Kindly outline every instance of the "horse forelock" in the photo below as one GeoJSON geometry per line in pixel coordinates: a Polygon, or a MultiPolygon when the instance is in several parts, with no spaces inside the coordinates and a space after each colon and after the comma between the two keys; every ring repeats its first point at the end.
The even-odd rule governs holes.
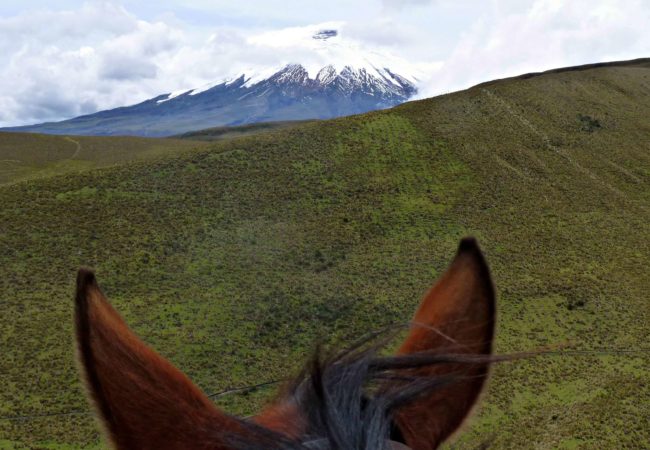
{"type": "Polygon", "coordinates": [[[391,450],[408,448],[401,431],[394,421],[395,414],[403,407],[434,391],[464,379],[463,366],[468,368],[489,362],[490,356],[468,358],[463,355],[424,352],[413,355],[383,356],[379,354],[382,345],[366,346],[362,344],[334,354],[317,349],[301,374],[284,389],[284,393],[278,404],[288,412],[263,423],[240,420],[247,433],[234,433],[226,439],[233,449],[259,450],[264,449],[319,449],[391,450]],[[454,373],[438,377],[418,377],[413,370],[432,365],[453,365],[456,369],[454,373]]]}

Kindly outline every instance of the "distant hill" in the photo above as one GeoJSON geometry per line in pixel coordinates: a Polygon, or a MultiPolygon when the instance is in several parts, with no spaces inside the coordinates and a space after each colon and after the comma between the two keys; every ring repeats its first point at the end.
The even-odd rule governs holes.
{"type": "MultiPolygon", "coordinates": [[[[497,353],[563,348],[574,353],[496,364],[480,409],[453,446],[457,449],[568,448],[650,448],[650,353],[650,271],[650,68],[646,60],[507,79],[365,115],[309,123],[252,136],[215,141],[200,149],[159,158],[0,186],[0,345],[1,349],[0,448],[100,448],[98,433],[77,378],[72,346],[74,277],[78,266],[94,266],[106,293],[138,334],[192,377],[208,394],[286,377],[318,342],[343,344],[390,323],[407,323],[422,294],[448,264],[461,235],[477,235],[490,263],[498,294],[497,353]]],[[[274,394],[270,388],[215,399],[232,413],[251,414],[274,394]]]]}
{"type": "Polygon", "coordinates": [[[171,154],[179,154],[184,151],[199,147],[201,144],[171,139],[152,139],[133,137],[94,137],[72,136],[52,136],[40,134],[0,132],[0,185],[32,178],[50,176],[67,172],[83,170],[114,165],[131,161],[153,158],[171,154]]]}
{"type": "Polygon", "coordinates": [[[241,137],[250,136],[257,134],[297,127],[307,123],[310,121],[288,121],[284,122],[264,122],[246,125],[223,127],[214,127],[206,129],[192,131],[174,136],[172,138],[204,141],[209,141],[229,139],[241,137]]]}

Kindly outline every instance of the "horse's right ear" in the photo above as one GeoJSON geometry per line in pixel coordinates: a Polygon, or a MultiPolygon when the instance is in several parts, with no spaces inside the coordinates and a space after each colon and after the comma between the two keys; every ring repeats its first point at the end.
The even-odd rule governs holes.
{"type": "Polygon", "coordinates": [[[491,354],[495,317],[495,296],[489,270],[476,241],[470,237],[461,241],[455,258],[447,270],[424,297],[415,315],[409,335],[399,351],[402,355],[420,352],[434,352],[441,355],[478,356],[479,362],[471,363],[437,364],[416,370],[416,376],[447,378],[452,381],[428,395],[403,408],[397,413],[395,420],[408,445],[415,450],[435,449],[460,426],[478,398],[488,374],[489,364],[480,358],[491,354]]]}
{"type": "Polygon", "coordinates": [[[84,381],[111,442],[116,449],[220,449],[224,448],[220,443],[225,433],[235,433],[239,427],[236,421],[218,410],[206,395],[179,370],[150,348],[133,333],[104,297],[97,284],[93,272],[82,268],[78,273],[75,314],[77,349],[84,381]]]}

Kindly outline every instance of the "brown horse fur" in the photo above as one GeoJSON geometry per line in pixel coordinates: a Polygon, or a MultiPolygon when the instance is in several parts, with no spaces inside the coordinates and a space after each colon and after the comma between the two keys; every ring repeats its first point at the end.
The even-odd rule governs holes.
{"type": "Polygon", "coordinates": [[[468,238],[461,241],[457,254],[447,271],[425,296],[415,315],[410,331],[395,357],[377,357],[375,349],[365,350],[351,349],[325,362],[316,356],[310,369],[298,379],[292,390],[250,422],[223,413],[179,370],[141,341],[128,327],[102,294],[91,271],[81,268],[77,280],[76,309],[76,332],[78,353],[84,381],[110,443],[117,449],[259,449],[264,448],[298,449],[313,448],[368,449],[391,448],[383,443],[390,439],[403,442],[415,450],[435,449],[462,424],[478,398],[488,374],[495,317],[495,296],[488,268],[475,239],[468,238]],[[358,430],[346,430],[347,423],[337,423],[338,413],[351,416],[342,422],[358,422],[358,430]],[[375,381],[374,397],[367,397],[361,388],[366,381],[375,381]],[[313,442],[329,442],[329,447],[314,447],[313,442]],[[382,434],[374,442],[372,433],[382,434]]]}
{"type": "MultiPolygon", "coordinates": [[[[495,295],[488,267],[474,240],[462,240],[458,254],[446,272],[425,296],[413,319],[414,327],[397,353],[408,354],[432,350],[442,353],[490,355],[492,350],[495,312],[495,295]]],[[[438,377],[454,373],[461,374],[464,380],[453,383],[445,388],[434,391],[425,399],[406,407],[398,413],[396,420],[408,443],[414,449],[434,448],[430,443],[442,442],[460,426],[480,394],[488,372],[488,365],[476,365],[450,364],[444,365],[433,365],[418,369],[418,376],[438,377]]]]}

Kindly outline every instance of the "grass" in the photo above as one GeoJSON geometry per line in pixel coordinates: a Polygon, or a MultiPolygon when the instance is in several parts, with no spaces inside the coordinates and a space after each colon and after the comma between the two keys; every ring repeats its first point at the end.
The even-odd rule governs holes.
{"type": "Polygon", "coordinates": [[[195,131],[188,132],[175,136],[175,138],[182,139],[186,139],[200,141],[212,141],[249,136],[261,133],[266,133],[272,131],[292,128],[309,122],[309,120],[304,120],[300,121],[288,121],[266,122],[256,123],[237,126],[228,126],[216,127],[195,131]]]}
{"type": "Polygon", "coordinates": [[[45,178],[63,173],[76,172],[102,167],[121,164],[131,161],[156,158],[200,147],[203,144],[183,141],[176,139],[152,139],[133,137],[114,137],[58,136],[27,133],[14,133],[0,132],[0,185],[37,178],[45,178]]]}
{"type": "MultiPolygon", "coordinates": [[[[469,450],[490,441],[494,448],[642,448],[650,446],[649,301],[650,225],[650,125],[650,70],[641,63],[505,80],[388,110],[218,142],[165,157],[23,181],[0,187],[0,268],[0,306],[2,310],[0,377],[0,444],[10,448],[91,448],[99,443],[98,430],[88,410],[73,363],[72,333],[73,281],[78,265],[93,265],[108,296],[138,334],[192,377],[208,393],[292,374],[318,340],[340,345],[386,324],[410,319],[420,296],[446,266],[461,235],[477,235],[488,257],[500,298],[496,351],[503,353],[569,344],[572,349],[601,351],[595,355],[544,357],[497,365],[477,414],[452,447],[469,450]],[[582,116],[598,121],[599,127],[586,127],[582,116]]],[[[231,413],[251,414],[272,395],[272,390],[262,389],[252,393],[218,398],[218,403],[231,413]]]]}

